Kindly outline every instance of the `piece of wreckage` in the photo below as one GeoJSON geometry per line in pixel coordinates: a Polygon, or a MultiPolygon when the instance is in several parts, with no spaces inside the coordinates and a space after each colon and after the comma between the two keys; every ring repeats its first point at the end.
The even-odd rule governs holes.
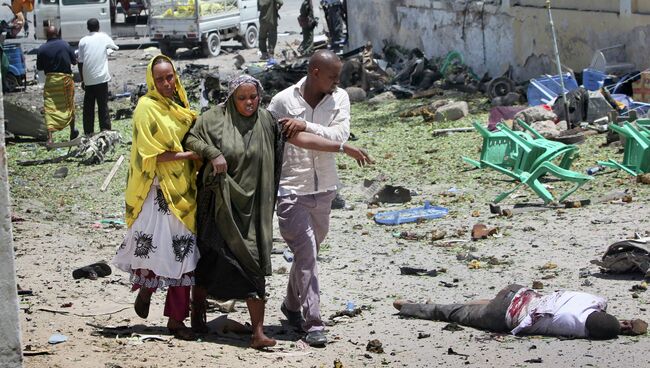
{"type": "Polygon", "coordinates": [[[650,278],[650,237],[644,237],[646,238],[630,239],[617,242],[609,246],[601,260],[592,260],[591,263],[600,266],[602,272],[616,274],[641,273],[647,278],[650,278]]]}
{"type": "Polygon", "coordinates": [[[79,159],[79,164],[90,165],[100,164],[105,161],[109,155],[115,152],[115,148],[122,141],[119,132],[115,131],[107,130],[89,137],[84,136],[80,138],[80,142],[78,147],[68,152],[67,154],[53,158],[27,161],[19,161],[17,165],[26,166],[30,166],[51,163],[56,163],[71,159],[79,159]]]}

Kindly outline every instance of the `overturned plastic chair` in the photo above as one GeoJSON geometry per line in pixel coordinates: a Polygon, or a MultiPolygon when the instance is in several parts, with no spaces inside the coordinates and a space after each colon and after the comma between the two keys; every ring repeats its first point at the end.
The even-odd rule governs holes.
{"type": "Polygon", "coordinates": [[[472,124],[483,138],[483,140],[480,159],[478,161],[464,156],[462,158],[465,162],[478,168],[483,168],[487,165],[481,163],[484,161],[489,162],[494,165],[502,167],[508,167],[512,168],[512,163],[509,158],[517,148],[517,145],[504,133],[499,131],[491,132],[475,120],[472,124]]]}
{"type": "Polygon", "coordinates": [[[461,157],[464,161],[478,168],[484,168],[486,165],[482,162],[487,162],[500,167],[514,169],[518,161],[513,158],[522,156],[519,151],[522,145],[514,141],[512,136],[517,136],[530,144],[523,144],[523,147],[528,147],[529,152],[525,155],[525,160],[519,161],[522,166],[518,169],[532,171],[536,165],[544,161],[537,162],[536,159],[542,156],[544,160],[553,160],[561,156],[559,167],[568,170],[577,156],[578,147],[545,139],[542,135],[523,121],[518,119],[515,122],[520,125],[524,130],[530,132],[532,138],[524,132],[515,132],[503,124],[499,124],[500,131],[494,132],[489,131],[477,122],[473,122],[473,126],[483,137],[483,144],[479,161],[471,159],[467,157],[461,157]]]}
{"type": "Polygon", "coordinates": [[[625,122],[622,127],[615,124],[610,124],[609,128],[625,138],[624,155],[622,162],[617,162],[611,159],[607,161],[599,161],[598,164],[604,166],[622,170],[634,176],[642,173],[646,173],[650,172],[650,130],[642,125],[638,125],[638,129],[628,122],[625,122]]]}
{"type": "Polygon", "coordinates": [[[500,194],[495,198],[494,203],[501,202],[523,185],[530,187],[545,203],[553,202],[554,197],[544,186],[539,179],[549,173],[557,178],[574,184],[570,189],[558,198],[559,203],[563,201],[580,187],[593,178],[567,169],[577,155],[577,148],[569,145],[560,145],[542,138],[529,141],[523,138],[501,123],[497,125],[501,131],[513,141],[518,147],[512,152],[508,165],[512,165],[512,169],[502,165],[496,165],[490,162],[482,160],[482,164],[510,177],[520,183],[513,189],[500,194]],[[557,165],[551,161],[563,155],[560,165],[566,165],[566,169],[557,165]]]}

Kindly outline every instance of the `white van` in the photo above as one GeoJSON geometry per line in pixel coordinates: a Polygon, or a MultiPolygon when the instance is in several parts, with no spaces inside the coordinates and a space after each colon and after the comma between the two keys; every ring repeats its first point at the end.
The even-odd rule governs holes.
{"type": "Polygon", "coordinates": [[[88,34],[86,23],[89,18],[97,18],[100,23],[100,30],[112,37],[142,37],[147,35],[148,31],[147,23],[148,19],[148,0],[127,1],[109,0],[36,0],[34,11],[34,30],[36,39],[46,39],[45,30],[50,25],[56,26],[60,31],[61,38],[72,44],[78,43],[81,38],[88,34]]]}

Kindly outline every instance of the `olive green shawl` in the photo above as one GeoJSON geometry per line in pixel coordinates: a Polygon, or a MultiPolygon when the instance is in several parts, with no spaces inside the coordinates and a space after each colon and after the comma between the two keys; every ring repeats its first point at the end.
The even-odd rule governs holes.
{"type": "MultiPolygon", "coordinates": [[[[206,160],[200,186],[215,193],[215,211],[212,215],[227,246],[235,256],[246,273],[255,276],[271,275],[272,223],[273,213],[276,196],[277,146],[278,138],[280,134],[275,121],[268,111],[261,109],[250,118],[245,118],[236,111],[233,102],[230,98],[225,106],[216,106],[202,114],[187,136],[185,144],[186,149],[196,152],[206,160]],[[227,173],[214,176],[209,160],[216,158],[222,153],[228,165],[227,173]]],[[[215,240],[203,239],[203,244],[212,244],[215,240]]]]}

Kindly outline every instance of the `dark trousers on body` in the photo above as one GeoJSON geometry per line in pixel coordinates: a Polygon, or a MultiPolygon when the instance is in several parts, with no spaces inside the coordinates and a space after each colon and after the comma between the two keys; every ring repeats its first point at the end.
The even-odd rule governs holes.
{"type": "Polygon", "coordinates": [[[517,291],[524,286],[513,284],[504,288],[492,299],[486,304],[407,304],[403,305],[400,311],[400,315],[423,319],[453,322],[466,326],[494,332],[507,332],[509,329],[506,323],[506,313],[511,302],[517,291]]]}
{"type": "Polygon", "coordinates": [[[83,124],[84,134],[88,135],[94,133],[95,107],[95,102],[97,103],[97,107],[99,120],[99,125],[100,131],[111,130],[111,125],[108,107],[108,82],[95,85],[85,86],[85,90],[83,106],[83,124]]]}

